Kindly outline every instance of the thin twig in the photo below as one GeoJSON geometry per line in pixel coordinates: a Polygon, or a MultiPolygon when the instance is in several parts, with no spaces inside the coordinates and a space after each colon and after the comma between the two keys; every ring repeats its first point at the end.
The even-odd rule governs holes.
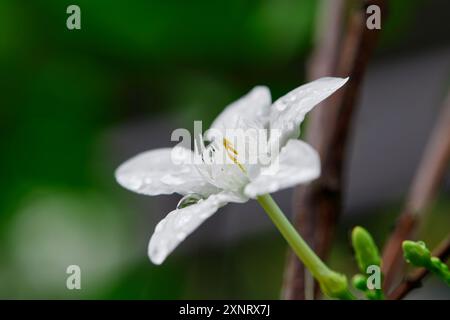
{"type": "Polygon", "coordinates": [[[396,227],[388,240],[383,253],[383,272],[385,276],[383,286],[388,293],[390,289],[397,277],[399,272],[404,265],[401,245],[404,240],[409,239],[413,239],[418,226],[423,219],[424,215],[435,196],[444,176],[450,160],[450,90],[432,133],[429,139],[422,159],[413,181],[404,209],[398,220],[396,227]]]}
{"type": "MultiPolygon", "coordinates": [[[[409,274],[393,291],[388,298],[391,300],[399,300],[403,298],[411,291],[421,286],[421,281],[429,274],[429,270],[424,268],[418,268],[409,274]]],[[[438,245],[432,252],[432,256],[438,257],[441,261],[445,261],[449,258],[450,254],[450,235],[438,245]]]]}
{"type": "MultiPolygon", "coordinates": [[[[342,173],[343,164],[353,113],[367,66],[376,45],[379,32],[375,30],[369,30],[366,26],[366,7],[373,4],[380,6],[383,17],[385,12],[385,0],[372,0],[364,2],[364,6],[357,8],[351,13],[347,30],[341,48],[337,45],[321,45],[323,52],[318,52],[310,71],[310,77],[313,78],[324,75],[350,76],[349,82],[341,89],[320,106],[316,107],[309,120],[307,139],[318,151],[322,160],[322,177],[307,186],[297,187],[294,194],[294,216],[296,227],[320,257],[323,258],[327,255],[332,239],[336,222],[341,209],[342,173]],[[319,65],[327,64],[326,69],[319,65]]],[[[284,299],[304,299],[304,266],[291,254],[286,268],[284,286],[284,299]]],[[[340,39],[340,27],[333,26],[338,30],[323,30],[331,33],[334,38],[340,39]]],[[[343,11],[334,13],[341,16],[332,20],[342,22],[343,11]]]]}

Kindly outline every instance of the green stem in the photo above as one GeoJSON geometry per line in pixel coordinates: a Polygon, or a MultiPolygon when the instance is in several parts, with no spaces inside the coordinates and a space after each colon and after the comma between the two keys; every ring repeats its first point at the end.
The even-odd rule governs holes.
{"type": "Polygon", "coordinates": [[[265,194],[257,197],[257,200],[263,208],[295,253],[315,278],[319,282],[323,292],[331,297],[343,299],[352,299],[354,298],[348,289],[347,280],[344,276],[329,269],[327,265],[320,259],[299,234],[286,217],[280,208],[269,194],[265,194]]]}
{"type": "Polygon", "coordinates": [[[313,251],[298,233],[286,217],[270,195],[266,194],[259,197],[257,199],[260,204],[264,209],[296,254],[310,271],[315,278],[319,278],[324,274],[328,273],[329,269],[313,251]]]}

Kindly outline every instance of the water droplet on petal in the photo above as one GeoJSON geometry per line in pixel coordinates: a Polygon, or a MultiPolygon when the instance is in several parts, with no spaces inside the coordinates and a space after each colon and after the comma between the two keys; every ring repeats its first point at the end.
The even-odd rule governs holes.
{"type": "Polygon", "coordinates": [[[134,176],[132,176],[128,179],[127,184],[128,184],[130,189],[133,190],[139,190],[141,188],[142,184],[142,179],[140,177],[134,176]]]}
{"type": "Polygon", "coordinates": [[[169,185],[180,185],[184,183],[185,182],[184,179],[177,177],[170,174],[166,174],[168,175],[164,175],[160,180],[161,182],[166,184],[169,185]]]}
{"type": "Polygon", "coordinates": [[[191,219],[190,215],[186,215],[180,214],[182,215],[179,215],[177,219],[176,219],[174,224],[177,229],[179,229],[186,225],[191,219]]]}
{"type": "Polygon", "coordinates": [[[186,195],[178,202],[177,207],[175,208],[180,209],[187,207],[191,205],[196,204],[200,201],[204,199],[201,195],[194,193],[186,195]]]}
{"type": "Polygon", "coordinates": [[[180,241],[184,240],[186,237],[186,233],[182,232],[180,232],[176,234],[176,238],[180,241]]]}
{"type": "Polygon", "coordinates": [[[152,182],[152,178],[148,176],[144,178],[144,183],[147,184],[151,184],[152,182]]]}

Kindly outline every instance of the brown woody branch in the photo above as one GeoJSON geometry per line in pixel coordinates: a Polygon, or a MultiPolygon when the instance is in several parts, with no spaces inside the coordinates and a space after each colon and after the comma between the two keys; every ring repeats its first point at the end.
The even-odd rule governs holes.
{"type": "MultiPolygon", "coordinates": [[[[295,225],[308,243],[320,257],[324,258],[327,254],[332,240],[335,226],[341,207],[341,198],[343,179],[342,172],[345,153],[354,109],[368,63],[376,45],[379,32],[375,30],[369,30],[366,26],[366,7],[373,4],[380,6],[383,17],[385,12],[385,0],[364,1],[364,6],[355,9],[351,12],[346,33],[342,42],[340,40],[344,13],[345,1],[327,1],[334,15],[329,21],[328,27],[323,29],[325,33],[315,55],[309,74],[311,79],[326,75],[331,76],[351,77],[347,84],[320,106],[316,107],[309,118],[309,125],[307,133],[307,140],[319,153],[322,160],[322,174],[320,178],[307,186],[300,186],[295,189],[293,204],[295,225]]],[[[305,270],[303,264],[290,252],[285,273],[283,298],[288,299],[305,299],[305,270]]]]}
{"type": "Polygon", "coordinates": [[[440,115],[427,144],[424,154],[413,181],[404,209],[397,222],[396,227],[390,237],[385,246],[383,254],[383,271],[385,276],[383,286],[387,293],[404,265],[402,257],[402,250],[401,245],[404,240],[410,239],[415,237],[415,232],[418,226],[423,219],[424,214],[434,198],[445,174],[450,158],[450,91],[449,91],[440,115]]]}
{"type": "MultiPolygon", "coordinates": [[[[411,291],[421,286],[421,281],[429,274],[429,270],[424,268],[418,268],[405,277],[405,278],[392,292],[388,297],[391,300],[398,300],[402,299],[411,291]]],[[[432,256],[438,257],[441,261],[445,261],[449,258],[450,254],[450,236],[449,236],[437,246],[437,248],[432,252],[432,256]]]]}

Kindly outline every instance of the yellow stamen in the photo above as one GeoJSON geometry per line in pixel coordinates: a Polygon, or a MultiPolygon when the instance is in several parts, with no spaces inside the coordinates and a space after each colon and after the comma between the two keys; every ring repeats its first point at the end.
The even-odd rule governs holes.
{"type": "Polygon", "coordinates": [[[225,138],[223,140],[223,144],[227,153],[227,154],[230,158],[240,169],[243,173],[246,173],[246,171],[244,167],[238,160],[236,156],[238,155],[238,153],[234,147],[233,147],[231,142],[225,138]]]}
{"type": "Polygon", "coordinates": [[[223,144],[226,149],[232,152],[236,155],[238,155],[238,153],[233,147],[231,142],[225,138],[223,140],[223,144]]]}

